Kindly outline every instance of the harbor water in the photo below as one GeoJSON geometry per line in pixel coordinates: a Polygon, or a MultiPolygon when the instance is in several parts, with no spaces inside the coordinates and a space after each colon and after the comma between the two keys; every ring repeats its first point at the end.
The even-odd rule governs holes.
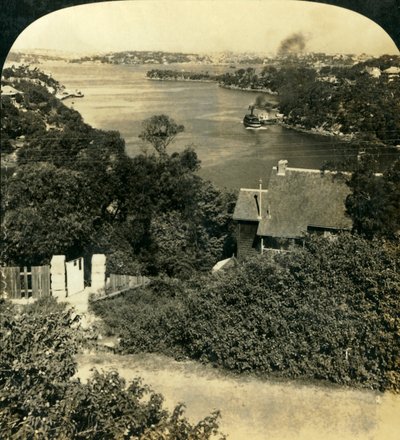
{"type": "MultiPolygon", "coordinates": [[[[70,89],[83,91],[84,98],[69,99],[64,101],[66,105],[71,106],[80,112],[86,122],[97,128],[119,131],[125,140],[127,153],[131,156],[152,150],[139,139],[142,121],[155,114],[166,114],[186,128],[168,148],[169,152],[181,151],[189,145],[195,149],[202,163],[200,174],[221,187],[235,188],[246,187],[258,187],[260,177],[266,183],[272,168],[280,159],[287,159],[291,167],[318,168],[324,163],[342,156],[345,142],[329,137],[299,132],[276,125],[267,126],[260,129],[245,129],[242,123],[244,115],[257,96],[257,92],[224,89],[212,82],[198,82],[154,81],[146,78],[146,71],[155,68],[161,68],[210,71],[225,70],[227,66],[189,65],[155,66],[151,65],[139,66],[99,64],[46,63],[38,66],[70,89]]],[[[276,102],[276,96],[268,96],[271,103],[276,102]]]]}

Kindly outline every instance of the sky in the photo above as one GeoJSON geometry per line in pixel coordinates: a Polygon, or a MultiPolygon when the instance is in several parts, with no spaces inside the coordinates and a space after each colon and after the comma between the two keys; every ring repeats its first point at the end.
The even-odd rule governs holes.
{"type": "Polygon", "coordinates": [[[338,7],[294,0],[134,0],[96,3],[68,8],[54,12],[34,22],[22,32],[14,44],[12,49],[39,49],[60,50],[78,53],[92,53],[129,50],[158,50],[202,53],[228,51],[273,54],[277,52],[283,40],[294,34],[302,35],[305,52],[348,53],[376,55],[400,53],[393,41],[385,31],[371,20],[357,13],[338,7]]]}

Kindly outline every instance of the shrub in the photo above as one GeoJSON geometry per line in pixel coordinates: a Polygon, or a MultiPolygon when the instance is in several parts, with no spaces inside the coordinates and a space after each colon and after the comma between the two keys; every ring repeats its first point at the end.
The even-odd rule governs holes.
{"type": "Polygon", "coordinates": [[[91,309],[104,320],[107,334],[117,335],[120,339],[119,349],[125,353],[152,352],[159,352],[181,357],[184,351],[184,344],[181,339],[183,334],[182,325],[184,325],[184,308],[180,297],[181,293],[178,283],[174,281],[167,282],[165,278],[152,283],[157,287],[139,289],[129,292],[117,298],[91,303],[91,309]]]}
{"type": "Polygon", "coordinates": [[[249,260],[234,270],[209,277],[196,278],[182,285],[180,293],[175,295],[173,286],[161,285],[160,292],[171,291],[170,296],[155,294],[156,282],[147,290],[104,305],[102,316],[113,332],[121,337],[121,347],[124,352],[156,351],[179,356],[183,355],[237,372],[252,371],[292,378],[322,379],[335,383],[379,389],[400,390],[400,304],[397,297],[400,287],[399,265],[400,247],[392,243],[388,246],[378,241],[369,241],[356,236],[344,234],[335,239],[313,238],[306,242],[305,248],[289,253],[259,256],[249,260]]]}
{"type": "Polygon", "coordinates": [[[20,311],[3,300],[0,304],[0,438],[42,439],[57,438],[92,439],[152,439],[167,438],[179,440],[197,439],[206,440],[217,433],[219,413],[215,413],[193,426],[183,415],[183,405],[178,405],[172,414],[163,409],[163,398],[137,379],[128,386],[116,372],[100,373],[96,371],[85,385],[73,377],[76,371],[75,355],[78,348],[76,315],[51,300],[45,300],[20,311]]]}
{"type": "Polygon", "coordinates": [[[323,239],[311,239],[305,249],[293,253],[249,260],[234,273],[222,275],[188,297],[186,304],[187,324],[184,337],[189,355],[233,370],[271,372],[287,377],[304,377],[328,380],[335,383],[357,385],[374,388],[399,390],[400,328],[398,295],[400,280],[396,267],[399,259],[385,250],[380,242],[372,242],[344,234],[334,242],[323,239]]]}

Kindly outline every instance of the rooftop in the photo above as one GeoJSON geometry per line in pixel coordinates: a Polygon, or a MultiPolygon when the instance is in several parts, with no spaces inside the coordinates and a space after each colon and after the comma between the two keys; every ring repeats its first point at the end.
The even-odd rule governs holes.
{"type": "Polygon", "coordinates": [[[330,229],[351,229],[352,225],[351,219],[345,214],[345,201],[350,192],[343,174],[325,171],[293,168],[286,167],[280,171],[274,167],[270,178],[267,203],[263,205],[263,210],[267,211],[267,216],[262,215],[257,234],[261,236],[265,236],[295,238],[303,235],[309,226],[330,229]]]}
{"type": "MultiPolygon", "coordinates": [[[[259,209],[260,209],[260,189],[253,189],[241,188],[239,192],[238,198],[233,215],[233,220],[252,221],[259,221],[260,217],[259,209]]],[[[261,213],[265,212],[264,211],[263,207],[267,205],[267,198],[268,190],[261,190],[261,213]]]]}
{"type": "Polygon", "coordinates": [[[400,67],[394,66],[392,66],[384,70],[384,73],[389,74],[400,74],[400,67]]]}
{"type": "Polygon", "coordinates": [[[2,96],[14,96],[19,93],[22,93],[13,87],[9,85],[6,85],[1,87],[0,92],[2,96]]]}

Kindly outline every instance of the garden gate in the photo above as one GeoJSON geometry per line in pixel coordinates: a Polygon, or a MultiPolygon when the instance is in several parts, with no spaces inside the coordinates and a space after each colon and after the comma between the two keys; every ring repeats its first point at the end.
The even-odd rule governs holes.
{"type": "Polygon", "coordinates": [[[80,292],[84,290],[84,259],[82,257],[69,261],[65,262],[66,274],[67,290],[68,296],[73,295],[80,292]]]}

